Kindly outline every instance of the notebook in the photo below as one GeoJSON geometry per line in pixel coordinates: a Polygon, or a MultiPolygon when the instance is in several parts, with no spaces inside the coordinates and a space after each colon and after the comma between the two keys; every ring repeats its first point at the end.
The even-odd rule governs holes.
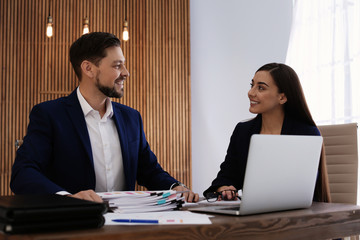
{"type": "Polygon", "coordinates": [[[249,151],[240,206],[213,206],[209,205],[202,207],[193,208],[188,210],[199,212],[217,213],[235,215],[244,215],[278,211],[303,208],[307,208],[311,206],[315,187],[323,139],[319,136],[279,135],[264,135],[256,134],[251,137],[250,142],[249,151]]]}
{"type": "Polygon", "coordinates": [[[18,233],[37,232],[55,230],[59,231],[62,230],[78,229],[83,228],[97,228],[103,226],[104,222],[103,214],[107,211],[107,205],[104,203],[98,203],[54,194],[49,195],[25,195],[3,196],[0,197],[0,231],[7,233],[18,233]]]}

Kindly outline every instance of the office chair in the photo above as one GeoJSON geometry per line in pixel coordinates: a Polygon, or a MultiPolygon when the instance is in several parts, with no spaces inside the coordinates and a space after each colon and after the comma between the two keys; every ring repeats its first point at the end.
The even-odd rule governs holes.
{"type": "Polygon", "coordinates": [[[327,163],[327,167],[329,179],[330,191],[332,202],[337,203],[346,203],[357,204],[358,171],[358,155],[357,132],[357,123],[350,123],[348,124],[342,124],[318,126],[324,140],[325,152],[327,163]]]}

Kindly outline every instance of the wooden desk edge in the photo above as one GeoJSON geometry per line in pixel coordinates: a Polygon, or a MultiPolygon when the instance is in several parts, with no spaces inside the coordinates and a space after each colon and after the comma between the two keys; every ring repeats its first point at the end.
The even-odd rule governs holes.
{"type": "Polygon", "coordinates": [[[342,237],[360,234],[360,206],[355,205],[328,203],[315,203],[308,209],[301,209],[297,210],[238,217],[231,216],[217,215],[211,219],[214,224],[208,225],[178,225],[116,226],[105,226],[100,229],[93,229],[64,232],[15,235],[7,235],[1,234],[0,239],[7,239],[11,240],[24,239],[35,240],[46,239],[129,239],[155,239],[159,240],[166,239],[232,239],[236,238],[247,239],[264,239],[265,234],[267,239],[325,239],[342,237]]]}

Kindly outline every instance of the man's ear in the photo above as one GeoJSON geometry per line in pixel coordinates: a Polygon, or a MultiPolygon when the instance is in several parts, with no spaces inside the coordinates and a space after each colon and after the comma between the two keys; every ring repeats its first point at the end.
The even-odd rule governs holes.
{"type": "Polygon", "coordinates": [[[94,64],[87,60],[84,60],[81,64],[80,66],[83,74],[87,76],[89,78],[93,78],[95,77],[94,64]]]}
{"type": "Polygon", "coordinates": [[[287,102],[287,98],[284,93],[281,93],[280,96],[280,104],[285,104],[287,102]]]}

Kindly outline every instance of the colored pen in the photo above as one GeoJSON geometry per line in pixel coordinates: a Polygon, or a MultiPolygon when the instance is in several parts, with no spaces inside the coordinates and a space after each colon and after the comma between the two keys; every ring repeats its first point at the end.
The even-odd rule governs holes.
{"type": "Polygon", "coordinates": [[[144,219],[112,219],[112,221],[122,223],[136,223],[153,224],[158,224],[159,222],[158,220],[144,219]]]}

